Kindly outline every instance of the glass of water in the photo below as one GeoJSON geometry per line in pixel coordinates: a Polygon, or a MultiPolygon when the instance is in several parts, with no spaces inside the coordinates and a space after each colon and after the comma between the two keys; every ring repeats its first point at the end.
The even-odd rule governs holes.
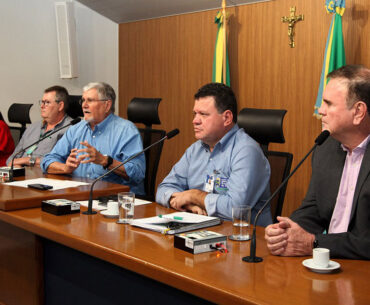
{"type": "Polygon", "coordinates": [[[127,224],[131,223],[131,222],[134,217],[134,206],[135,194],[131,192],[120,192],[122,193],[118,193],[119,216],[117,223],[123,224],[127,224]]]}
{"type": "Polygon", "coordinates": [[[246,241],[250,239],[250,233],[249,233],[251,214],[251,207],[249,206],[239,206],[235,207],[232,207],[232,212],[233,230],[232,235],[229,236],[229,239],[233,240],[242,241],[246,241]]]}

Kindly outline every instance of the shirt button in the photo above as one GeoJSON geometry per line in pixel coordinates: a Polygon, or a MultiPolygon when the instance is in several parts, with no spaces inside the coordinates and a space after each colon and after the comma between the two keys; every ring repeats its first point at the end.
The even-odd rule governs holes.
{"type": "Polygon", "coordinates": [[[95,138],[95,135],[92,137],[95,138]]]}

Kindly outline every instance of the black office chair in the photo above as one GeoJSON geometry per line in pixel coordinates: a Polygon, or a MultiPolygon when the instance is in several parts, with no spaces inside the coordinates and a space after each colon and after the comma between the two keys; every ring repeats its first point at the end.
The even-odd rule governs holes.
{"type": "MultiPolygon", "coordinates": [[[[143,146],[144,148],[164,137],[167,133],[163,130],[152,129],[152,124],[161,124],[158,113],[158,108],[161,98],[140,98],[134,97],[128,105],[127,114],[129,120],[135,123],[141,123],[145,125],[145,128],[139,128],[140,133],[143,141],[143,146]]],[[[155,201],[155,193],[156,177],[161,154],[163,146],[163,141],[145,152],[146,162],[145,187],[146,196],[136,196],[146,200],[155,201]]]]}
{"type": "Polygon", "coordinates": [[[14,141],[15,145],[17,145],[24,132],[26,128],[26,124],[30,124],[31,123],[30,114],[29,116],[30,108],[34,105],[32,104],[28,104],[14,103],[9,107],[8,112],[8,121],[11,123],[18,123],[22,126],[15,126],[9,125],[10,130],[14,141]]]}
{"type": "Polygon", "coordinates": [[[74,119],[78,117],[83,117],[83,112],[82,107],[79,102],[81,100],[82,96],[80,95],[69,95],[69,104],[66,112],[70,117],[74,119]]]}
{"type": "MultiPolygon", "coordinates": [[[[292,163],[293,157],[292,153],[285,152],[269,151],[268,148],[269,143],[285,143],[285,140],[283,132],[283,120],[287,111],[278,109],[262,109],[244,108],[239,112],[237,121],[238,125],[242,128],[255,140],[259,143],[269,162],[271,167],[270,188],[272,194],[275,191],[284,179],[289,175],[292,163]]],[[[287,183],[280,191],[276,197],[271,202],[271,212],[274,222],[277,221],[276,217],[281,215],[283,205],[287,187],[287,183]]]]}

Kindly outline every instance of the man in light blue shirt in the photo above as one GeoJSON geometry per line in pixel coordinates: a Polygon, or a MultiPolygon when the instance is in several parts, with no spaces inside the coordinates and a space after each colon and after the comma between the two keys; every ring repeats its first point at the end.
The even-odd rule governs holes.
{"type": "MultiPolygon", "coordinates": [[[[134,124],[115,115],[114,114],[114,105],[116,96],[112,87],[105,83],[91,83],[83,88],[83,96],[81,102],[84,115],[84,120],[70,128],[58,142],[50,153],[45,156],[42,161],[41,166],[44,172],[58,174],[70,174],[81,177],[87,177],[93,179],[98,177],[127,159],[136,153],[142,150],[142,142],[139,132],[134,124]]],[[[105,177],[104,180],[121,184],[129,185],[131,190],[137,194],[144,194],[144,186],[143,182],[145,175],[145,156],[142,154],[117,169],[111,174],[105,177]]]]}
{"type": "MultiPolygon", "coordinates": [[[[213,83],[202,86],[195,95],[194,116],[193,121],[195,136],[198,140],[188,148],[178,163],[174,166],[169,174],[158,187],[156,201],[161,204],[179,210],[191,211],[195,213],[220,217],[226,219],[232,219],[231,211],[233,206],[249,205],[252,209],[252,221],[270,194],[269,186],[270,172],[270,166],[258,144],[241,129],[236,125],[237,113],[236,99],[231,89],[227,86],[217,83],[213,83]]],[[[261,215],[257,224],[264,226],[272,223],[270,209],[266,208],[261,215]]]]}

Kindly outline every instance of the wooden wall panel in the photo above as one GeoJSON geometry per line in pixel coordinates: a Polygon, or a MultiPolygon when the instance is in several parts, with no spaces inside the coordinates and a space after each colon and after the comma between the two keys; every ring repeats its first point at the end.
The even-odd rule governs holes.
{"type": "MultiPolygon", "coordinates": [[[[316,98],[324,51],[331,15],[326,14],[323,0],[280,0],[229,8],[229,44],[231,79],[231,85],[238,98],[239,109],[246,107],[271,108],[283,108],[288,110],[284,124],[286,144],[271,144],[270,149],[293,152],[294,156],[293,166],[304,156],[321,130],[320,121],[313,117],[313,108],[316,98]],[[296,48],[290,48],[287,33],[287,24],[281,23],[281,17],[289,15],[290,6],[297,6],[297,14],[304,14],[304,20],[296,24],[296,48]]],[[[216,11],[196,13],[124,24],[119,26],[119,87],[120,115],[126,118],[127,104],[134,96],[147,97],[163,97],[160,107],[161,126],[153,126],[169,130],[176,127],[180,129],[180,135],[165,144],[157,179],[158,183],[162,180],[187,147],[194,141],[192,119],[193,95],[200,86],[211,81],[213,53],[217,28],[213,22],[216,11]]],[[[346,47],[347,63],[361,63],[370,67],[369,41],[370,29],[368,17],[370,4],[368,0],[354,0],[347,3],[347,8],[343,18],[343,30],[346,47]]],[[[306,191],[310,177],[310,167],[308,161],[289,183],[283,214],[288,215],[299,205],[306,191]]]]}
{"type": "Polygon", "coordinates": [[[39,238],[34,234],[4,222],[0,220],[0,252],[1,256],[0,265],[0,304],[9,305],[37,305],[44,304],[43,269],[43,249],[39,238]]]}

